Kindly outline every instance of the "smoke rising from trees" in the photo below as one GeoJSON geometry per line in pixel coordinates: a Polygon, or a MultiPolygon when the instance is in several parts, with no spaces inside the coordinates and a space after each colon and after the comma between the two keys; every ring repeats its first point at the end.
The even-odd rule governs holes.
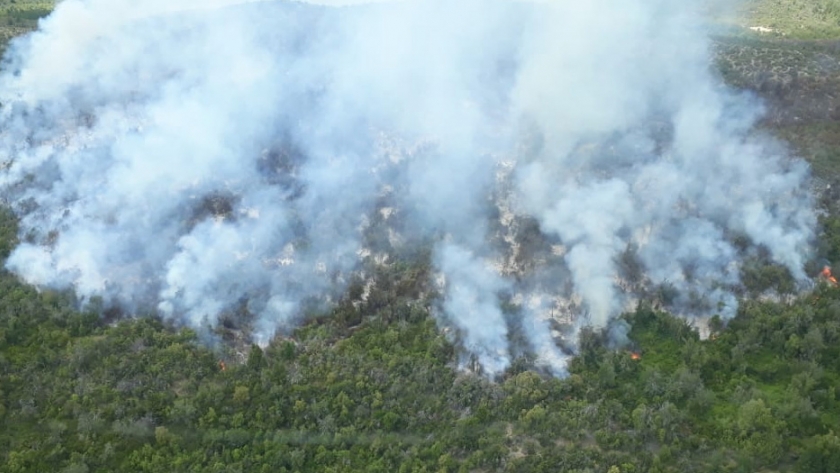
{"type": "Polygon", "coordinates": [[[351,7],[326,7],[284,2],[230,4],[192,0],[64,0],[34,33],[16,41],[7,53],[5,73],[0,78],[1,193],[21,218],[21,241],[6,266],[35,285],[74,289],[83,298],[99,296],[133,310],[152,307],[167,317],[198,327],[216,324],[220,313],[243,304],[255,318],[255,336],[263,341],[298,318],[308,304],[334,301],[370,252],[398,250],[406,241],[431,240],[443,296],[439,320],[456,328],[463,345],[492,376],[508,367],[510,322],[517,319],[539,361],[561,376],[568,356],[553,343],[551,317],[568,318],[570,345],[584,323],[602,329],[635,299],[615,262],[632,247],[640,286],[671,285],[677,292],[671,309],[688,316],[734,315],[741,254],[732,241],[736,236],[763,247],[800,282],[815,223],[806,164],[788,158],[783,147],[753,130],[762,108],[752,97],[726,89],[712,72],[704,23],[691,1],[643,0],[530,3],[506,1],[420,1],[351,7]],[[368,249],[365,235],[370,226],[400,222],[383,248],[368,249]],[[524,262],[515,255],[534,250],[523,242],[532,220],[546,249],[524,262]]]}

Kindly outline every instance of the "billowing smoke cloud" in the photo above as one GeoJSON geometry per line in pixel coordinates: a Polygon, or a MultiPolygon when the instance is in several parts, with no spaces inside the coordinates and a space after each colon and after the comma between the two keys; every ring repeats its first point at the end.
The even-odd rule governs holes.
{"type": "Polygon", "coordinates": [[[7,54],[5,72],[0,78],[0,151],[4,164],[0,190],[21,218],[21,242],[6,265],[32,284],[75,289],[81,297],[99,296],[130,309],[149,308],[193,326],[212,326],[225,311],[246,309],[254,318],[255,336],[263,342],[313,304],[329,304],[360,265],[417,240],[434,242],[434,262],[443,294],[439,316],[490,375],[502,372],[511,361],[510,335],[515,324],[542,365],[562,376],[568,357],[554,341],[564,331],[572,348],[576,331],[586,324],[602,329],[634,300],[636,290],[666,284],[677,291],[672,310],[688,315],[734,314],[740,262],[732,238],[744,236],[801,280],[814,220],[804,164],[786,158],[782,148],[752,131],[761,108],[747,96],[725,89],[713,75],[698,2],[658,0],[597,0],[543,4],[484,0],[430,1],[330,7],[281,2],[208,2],[204,0],[64,0],[33,34],[17,41],[7,54]],[[631,282],[616,260],[625,256],[639,269],[631,282]],[[388,238],[372,249],[369,237],[373,226],[388,238]]]}

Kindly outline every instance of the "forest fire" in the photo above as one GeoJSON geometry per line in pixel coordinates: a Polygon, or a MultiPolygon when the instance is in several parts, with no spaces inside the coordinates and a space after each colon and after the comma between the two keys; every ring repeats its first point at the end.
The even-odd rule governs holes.
{"type": "Polygon", "coordinates": [[[837,280],[833,275],[830,267],[828,266],[824,266],[824,267],[820,274],[825,280],[829,282],[833,285],[835,286],[839,285],[837,280]]]}
{"type": "Polygon", "coordinates": [[[630,352],[630,356],[632,360],[640,360],[641,358],[641,354],[637,352],[630,352]]]}

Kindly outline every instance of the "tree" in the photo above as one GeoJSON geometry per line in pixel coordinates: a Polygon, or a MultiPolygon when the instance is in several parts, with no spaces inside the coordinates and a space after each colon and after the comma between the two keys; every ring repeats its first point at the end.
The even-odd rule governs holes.
{"type": "Polygon", "coordinates": [[[827,434],[815,436],[808,440],[797,464],[797,470],[802,473],[835,473],[840,472],[840,438],[833,431],[827,434]]]}
{"type": "Polygon", "coordinates": [[[754,399],[745,403],[739,408],[737,421],[738,437],[743,448],[748,452],[766,463],[771,463],[779,459],[782,449],[782,438],[779,432],[781,423],[775,419],[771,411],[761,399],[754,399]]]}
{"type": "Polygon", "coordinates": [[[250,351],[248,356],[247,365],[248,369],[254,372],[258,372],[264,365],[264,354],[262,349],[257,345],[255,344],[251,346],[250,351]]]}

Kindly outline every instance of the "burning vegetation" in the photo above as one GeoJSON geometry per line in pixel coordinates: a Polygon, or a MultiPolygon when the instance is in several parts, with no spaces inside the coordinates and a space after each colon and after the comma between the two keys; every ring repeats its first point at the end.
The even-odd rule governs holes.
{"type": "Polygon", "coordinates": [[[687,318],[734,317],[738,310],[743,263],[760,248],[795,284],[809,279],[803,263],[809,254],[815,221],[806,166],[754,129],[761,112],[753,99],[727,90],[709,70],[706,26],[669,2],[590,2],[583,9],[578,2],[409,2],[341,9],[277,2],[247,2],[191,15],[195,1],[135,2],[127,0],[67,0],[29,41],[17,43],[6,52],[14,70],[0,76],[0,152],[5,158],[0,193],[21,218],[21,244],[11,252],[6,266],[26,281],[41,287],[72,288],[83,301],[98,297],[129,312],[150,312],[203,331],[245,331],[262,347],[301,321],[340,305],[353,280],[361,280],[359,302],[376,303],[377,268],[404,266],[412,253],[424,253],[433,313],[439,325],[491,379],[502,375],[522,350],[534,355],[538,365],[563,378],[584,329],[602,330],[640,302],[658,297],[662,308],[687,318]],[[99,14],[109,26],[81,38],[70,32],[99,14]],[[746,250],[732,240],[742,234],[746,250]]]}
{"type": "Polygon", "coordinates": [[[823,268],[820,274],[820,276],[823,280],[827,282],[833,286],[838,286],[838,280],[833,276],[832,272],[831,267],[826,265],[823,268]]]}

